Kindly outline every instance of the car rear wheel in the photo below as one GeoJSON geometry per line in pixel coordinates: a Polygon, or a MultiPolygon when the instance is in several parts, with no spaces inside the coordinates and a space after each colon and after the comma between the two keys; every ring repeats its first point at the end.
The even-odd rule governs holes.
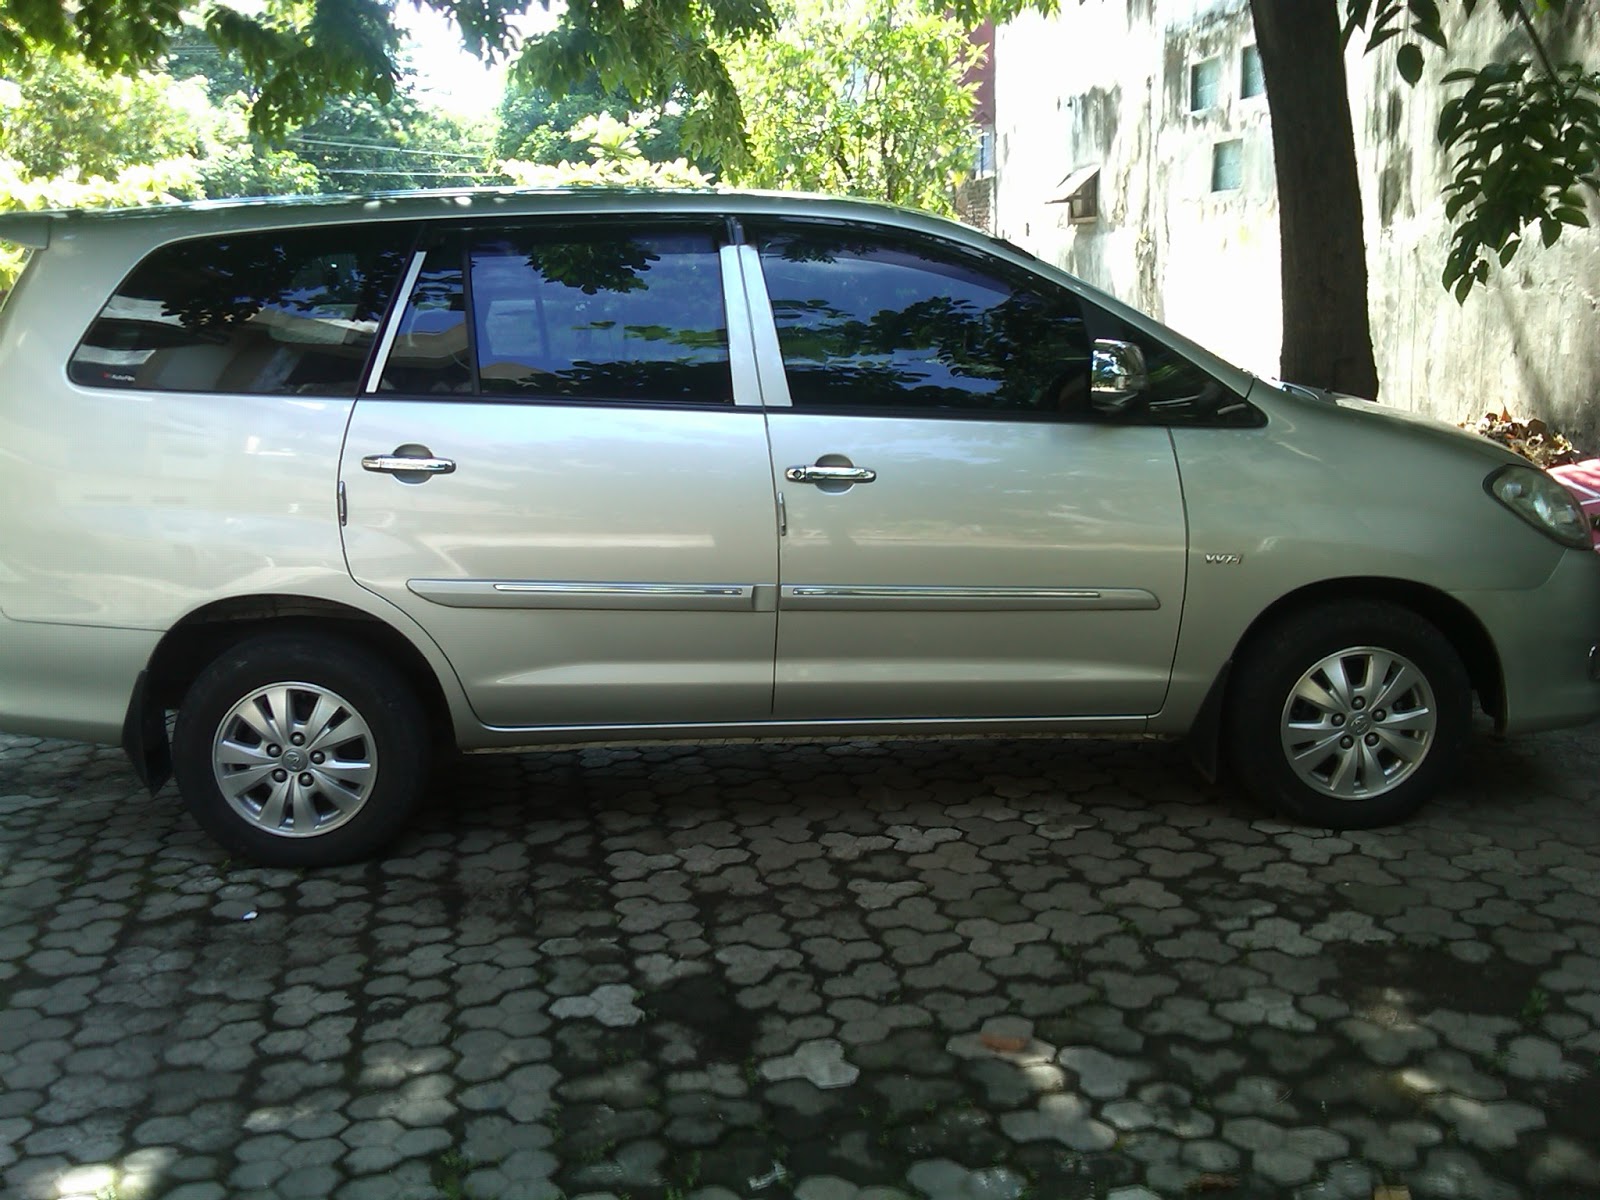
{"type": "Polygon", "coordinates": [[[309,635],[271,635],[249,639],[231,647],[201,672],[182,701],[173,735],[174,770],[184,801],[200,825],[229,851],[267,866],[331,866],[369,857],[401,831],[425,784],[428,743],[425,716],[410,684],[388,664],[362,648],[335,639],[309,635]]]}
{"type": "Polygon", "coordinates": [[[1386,603],[1357,601],[1305,610],[1276,623],[1251,642],[1237,663],[1230,692],[1225,733],[1230,760],[1241,782],[1262,801],[1305,823],[1336,829],[1370,828],[1400,821],[1413,814],[1457,767],[1469,735],[1471,683],[1458,655],[1436,627],[1408,609],[1386,603]]]}

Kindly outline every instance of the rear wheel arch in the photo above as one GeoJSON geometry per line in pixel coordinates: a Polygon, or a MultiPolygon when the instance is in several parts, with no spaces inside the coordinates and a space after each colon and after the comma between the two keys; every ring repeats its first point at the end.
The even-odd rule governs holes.
{"type": "Polygon", "coordinates": [[[135,704],[143,703],[146,713],[130,713],[128,729],[139,719],[149,729],[149,718],[177,708],[193,682],[210,663],[238,642],[270,633],[305,633],[342,639],[378,655],[404,675],[422,705],[436,745],[455,746],[455,735],[449,700],[431,663],[404,633],[370,613],[340,602],[296,595],[272,594],[234,597],[210,603],[186,615],[161,638],[147,665],[142,694],[136,693],[135,704]]]}
{"type": "Polygon", "coordinates": [[[173,731],[171,753],[182,799],[196,821],[225,849],[266,866],[317,867],[365,860],[401,833],[425,789],[430,753],[426,714],[412,682],[391,658],[347,636],[284,626],[231,643],[201,671],[184,696],[173,731]]]}

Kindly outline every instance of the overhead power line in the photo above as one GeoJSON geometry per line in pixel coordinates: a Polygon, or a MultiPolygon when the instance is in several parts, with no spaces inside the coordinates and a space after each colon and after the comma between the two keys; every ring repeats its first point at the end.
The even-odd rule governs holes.
{"type": "Polygon", "coordinates": [[[310,138],[291,136],[288,141],[302,145],[349,149],[369,150],[377,152],[404,155],[438,157],[474,158],[490,152],[491,148],[486,147],[478,151],[460,151],[416,149],[396,147],[380,144],[310,138]]]}
{"type": "Polygon", "coordinates": [[[333,175],[353,175],[362,176],[387,175],[414,178],[458,178],[501,179],[506,177],[501,173],[463,170],[459,171],[417,171],[386,169],[338,168],[334,169],[320,169],[320,174],[333,175]]]}

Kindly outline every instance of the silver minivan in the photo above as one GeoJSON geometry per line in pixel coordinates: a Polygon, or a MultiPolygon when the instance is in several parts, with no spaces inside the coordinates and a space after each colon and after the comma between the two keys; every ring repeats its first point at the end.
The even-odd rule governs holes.
{"type": "Polygon", "coordinates": [[[1582,513],[1558,483],[1489,441],[1370,404],[1262,382],[1026,253],[960,225],[874,204],[803,196],[483,192],[0,216],[0,237],[34,249],[0,321],[0,730],[121,744],[152,790],[172,774],[197,821],[231,851],[267,864],[322,865],[370,856],[401,829],[438,750],[709,737],[1085,732],[1188,736],[1203,770],[1227,766],[1247,789],[1292,817],[1327,828],[1373,827],[1411,814],[1461,757],[1475,701],[1508,733],[1577,724],[1600,714],[1600,569],[1582,513]]]}

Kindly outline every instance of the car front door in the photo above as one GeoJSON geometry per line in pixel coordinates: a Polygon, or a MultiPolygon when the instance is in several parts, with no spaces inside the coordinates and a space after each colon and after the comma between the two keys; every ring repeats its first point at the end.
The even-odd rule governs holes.
{"type": "Polygon", "coordinates": [[[404,312],[349,425],[341,467],[347,558],[355,579],[413,616],[448,655],[481,721],[495,727],[668,724],[765,718],[770,714],[776,569],[774,497],[740,289],[724,304],[724,272],[738,279],[734,249],[722,249],[723,225],[714,221],[611,224],[592,218],[580,226],[547,222],[453,231],[437,238],[413,263],[404,312]]]}
{"type": "Polygon", "coordinates": [[[1186,525],[1174,450],[1166,427],[1103,418],[1089,407],[1090,339],[1079,299],[1062,287],[954,243],[876,229],[792,222],[750,225],[742,256],[757,312],[770,306],[773,322],[756,329],[781,520],[775,715],[781,718],[1139,717],[1159,710],[1167,689],[1185,588],[1186,525]]]}

